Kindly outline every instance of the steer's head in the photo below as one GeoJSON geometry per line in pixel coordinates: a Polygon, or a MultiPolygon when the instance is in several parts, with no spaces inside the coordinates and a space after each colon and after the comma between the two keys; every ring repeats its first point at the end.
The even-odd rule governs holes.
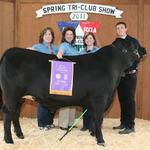
{"type": "Polygon", "coordinates": [[[127,40],[119,38],[117,38],[112,44],[113,47],[121,52],[123,57],[124,57],[129,64],[129,65],[132,64],[132,63],[140,58],[140,56],[138,50],[140,48],[131,42],[127,40]]]}

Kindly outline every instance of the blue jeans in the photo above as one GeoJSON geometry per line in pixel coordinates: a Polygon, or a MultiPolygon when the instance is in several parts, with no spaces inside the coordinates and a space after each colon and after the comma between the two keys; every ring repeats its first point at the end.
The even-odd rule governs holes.
{"type": "Polygon", "coordinates": [[[55,111],[52,111],[46,107],[43,106],[39,104],[37,111],[37,116],[38,126],[41,127],[46,127],[44,126],[49,125],[53,124],[53,120],[55,113],[55,111]]]}

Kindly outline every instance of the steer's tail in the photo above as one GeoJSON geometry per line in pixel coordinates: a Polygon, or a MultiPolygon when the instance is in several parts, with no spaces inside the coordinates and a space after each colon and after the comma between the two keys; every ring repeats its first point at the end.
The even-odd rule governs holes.
{"type": "Polygon", "coordinates": [[[0,87],[0,111],[1,113],[3,103],[2,98],[2,91],[0,87]]]}
{"type": "MultiPolygon", "coordinates": [[[[2,104],[3,106],[2,98],[2,94],[1,85],[0,87],[0,113],[2,110],[2,104]]],[[[2,57],[0,57],[0,64],[1,66],[2,58],[2,57]]],[[[1,69],[0,68],[0,70],[1,70],[1,69]]]]}

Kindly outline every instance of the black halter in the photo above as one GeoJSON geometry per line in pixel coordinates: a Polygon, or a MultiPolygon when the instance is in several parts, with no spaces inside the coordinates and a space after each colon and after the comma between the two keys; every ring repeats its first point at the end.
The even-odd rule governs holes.
{"type": "Polygon", "coordinates": [[[119,49],[119,51],[120,49],[122,53],[127,53],[129,51],[127,49],[123,48],[120,47],[115,45],[112,43],[111,45],[115,48],[119,49]]]}
{"type": "MultiPolygon", "coordinates": [[[[122,53],[127,53],[129,51],[127,49],[123,48],[120,47],[115,45],[112,43],[111,45],[115,48],[119,49],[119,51],[120,49],[122,53]]],[[[140,57],[138,50],[138,46],[137,49],[136,49],[132,52],[139,57],[137,58],[141,58],[140,57]]]]}

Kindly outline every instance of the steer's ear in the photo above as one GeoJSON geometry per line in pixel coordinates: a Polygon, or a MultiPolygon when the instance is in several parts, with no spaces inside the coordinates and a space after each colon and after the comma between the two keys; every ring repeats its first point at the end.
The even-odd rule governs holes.
{"type": "Polygon", "coordinates": [[[145,48],[141,46],[139,46],[138,50],[140,57],[140,58],[144,58],[144,57],[147,53],[147,52],[146,48],[145,48]]]}
{"type": "Polygon", "coordinates": [[[112,42],[112,45],[116,45],[115,46],[121,49],[127,47],[129,47],[128,43],[129,44],[129,42],[128,42],[124,39],[120,38],[116,38],[115,41],[112,42]]]}
{"type": "Polygon", "coordinates": [[[120,38],[116,38],[112,43],[112,45],[116,45],[115,46],[119,44],[120,42],[120,38]]]}

